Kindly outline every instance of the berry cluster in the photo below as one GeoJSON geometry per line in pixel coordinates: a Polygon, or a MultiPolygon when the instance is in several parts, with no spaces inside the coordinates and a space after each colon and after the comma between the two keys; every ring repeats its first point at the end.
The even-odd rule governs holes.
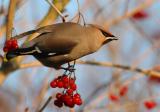
{"type": "MultiPolygon", "coordinates": [[[[111,101],[116,102],[120,101],[120,98],[126,95],[128,91],[128,87],[126,86],[122,86],[119,90],[119,94],[117,95],[113,93],[110,93],[108,97],[111,101]]],[[[148,101],[144,101],[144,105],[146,108],[146,109],[150,110],[155,108],[157,105],[157,103],[153,100],[146,100],[148,101]]]]}
{"type": "Polygon", "coordinates": [[[76,84],[75,83],[75,79],[73,78],[68,77],[70,76],[64,75],[62,76],[60,76],[52,81],[50,84],[50,86],[53,88],[57,88],[55,87],[67,89],[69,88],[75,91],[77,88],[76,84]]]}
{"type": "Polygon", "coordinates": [[[69,107],[72,108],[76,105],[81,105],[82,104],[82,100],[80,95],[77,93],[73,95],[73,93],[71,94],[72,89],[71,92],[69,88],[68,91],[69,89],[69,95],[67,90],[67,92],[62,94],[63,93],[57,93],[56,96],[56,101],[55,99],[54,103],[57,107],[61,108],[63,105],[64,103],[64,105],[69,107]]]}
{"type": "Polygon", "coordinates": [[[110,100],[115,102],[119,101],[120,97],[122,97],[126,95],[128,91],[128,87],[126,86],[122,86],[119,90],[119,95],[116,95],[112,93],[109,94],[109,98],[110,100]]]}
{"type": "Polygon", "coordinates": [[[18,47],[18,43],[16,39],[9,39],[11,40],[7,40],[3,49],[4,52],[6,52],[17,49],[18,47]]]}
{"type": "Polygon", "coordinates": [[[82,100],[80,94],[77,93],[77,85],[75,83],[75,78],[73,78],[72,79],[71,74],[67,75],[64,74],[63,76],[60,76],[52,81],[50,84],[51,87],[54,88],[59,87],[57,88],[62,88],[65,90],[61,93],[57,93],[56,96],[56,100],[54,102],[55,105],[60,108],[64,105],[69,107],[72,108],[76,105],[80,105],[82,104],[82,100]]]}

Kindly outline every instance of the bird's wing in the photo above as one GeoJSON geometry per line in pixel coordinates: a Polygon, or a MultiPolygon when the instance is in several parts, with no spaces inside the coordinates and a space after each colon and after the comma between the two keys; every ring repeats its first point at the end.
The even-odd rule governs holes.
{"type": "Polygon", "coordinates": [[[56,29],[57,25],[58,24],[52,24],[54,25],[50,25],[38,28],[36,31],[38,33],[42,34],[43,33],[47,33],[52,32],[56,29]]]}
{"type": "Polygon", "coordinates": [[[61,34],[57,35],[54,33],[46,33],[44,34],[43,34],[36,38],[31,41],[31,43],[35,43],[34,44],[40,51],[41,52],[56,53],[67,53],[73,49],[73,47],[77,45],[78,41],[74,39],[73,38],[66,35],[61,34]]]}
{"type": "Polygon", "coordinates": [[[73,23],[68,23],[70,22],[66,23],[61,23],[53,25],[46,26],[36,30],[41,34],[35,38],[28,43],[25,43],[28,45],[23,47],[28,47],[32,47],[34,44],[40,51],[44,52],[63,53],[69,52],[78,42],[80,42],[79,38],[82,33],[82,26],[78,25],[80,24],[73,23]]]}
{"type": "Polygon", "coordinates": [[[35,31],[38,33],[42,34],[43,33],[47,33],[54,32],[58,30],[63,30],[70,27],[78,27],[82,25],[79,24],[70,22],[66,22],[64,23],[60,23],[49,25],[42,27],[39,28],[35,31]]]}

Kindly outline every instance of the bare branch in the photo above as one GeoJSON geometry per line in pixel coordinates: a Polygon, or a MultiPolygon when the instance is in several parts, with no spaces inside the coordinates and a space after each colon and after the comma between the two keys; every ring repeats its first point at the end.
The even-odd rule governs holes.
{"type": "Polygon", "coordinates": [[[10,0],[9,8],[7,18],[7,25],[6,29],[7,27],[6,32],[6,36],[7,40],[11,38],[12,33],[13,23],[15,12],[16,4],[17,0],[10,0]]]}
{"type": "MultiPolygon", "coordinates": [[[[143,69],[130,66],[118,64],[114,64],[110,62],[103,62],[89,61],[85,61],[79,60],[77,61],[76,62],[76,63],[81,64],[86,64],[90,65],[103,66],[117,68],[121,69],[126,70],[137,72],[147,75],[151,76],[160,77],[160,73],[153,70],[145,70],[143,69]]],[[[36,61],[34,62],[33,62],[25,64],[20,65],[20,67],[21,69],[31,67],[41,66],[40,62],[36,61]]]]}
{"type": "Polygon", "coordinates": [[[160,77],[160,73],[153,70],[146,70],[138,68],[137,68],[130,66],[125,65],[115,64],[108,62],[102,62],[88,61],[79,61],[81,60],[77,61],[79,64],[86,64],[93,65],[104,66],[117,68],[121,69],[126,70],[137,72],[147,75],[158,77],[160,77]]]}

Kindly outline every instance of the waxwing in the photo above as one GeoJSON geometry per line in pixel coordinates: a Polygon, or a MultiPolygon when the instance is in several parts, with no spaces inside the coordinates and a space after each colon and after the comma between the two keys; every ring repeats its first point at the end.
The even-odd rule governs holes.
{"type": "Polygon", "coordinates": [[[18,39],[30,34],[35,33],[39,33],[39,36],[26,43],[26,44],[16,50],[10,51],[6,54],[6,58],[9,60],[15,57],[22,55],[32,55],[44,65],[48,67],[52,67],[56,69],[60,67],[60,66],[64,64],[80,58],[87,55],[95,52],[102,46],[113,40],[119,39],[107,31],[103,28],[97,25],[90,24],[83,26],[79,24],[70,22],[64,22],[66,23],[61,23],[50,25],[43,27],[39,28],[36,30],[29,31],[21,34],[17,36],[13,37],[14,38],[18,39]]]}

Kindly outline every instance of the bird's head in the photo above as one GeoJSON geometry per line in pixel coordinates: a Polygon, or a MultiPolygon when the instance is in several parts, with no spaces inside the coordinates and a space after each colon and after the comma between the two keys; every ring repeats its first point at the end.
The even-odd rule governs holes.
{"type": "Polygon", "coordinates": [[[90,26],[94,27],[100,31],[101,35],[100,37],[103,43],[102,42],[103,45],[110,42],[114,40],[118,40],[118,38],[106,30],[102,27],[97,25],[89,24],[90,26]]]}
{"type": "Polygon", "coordinates": [[[101,32],[105,38],[104,39],[103,45],[104,44],[106,44],[114,40],[118,40],[118,37],[115,36],[109,32],[102,29],[100,29],[101,32]]]}

